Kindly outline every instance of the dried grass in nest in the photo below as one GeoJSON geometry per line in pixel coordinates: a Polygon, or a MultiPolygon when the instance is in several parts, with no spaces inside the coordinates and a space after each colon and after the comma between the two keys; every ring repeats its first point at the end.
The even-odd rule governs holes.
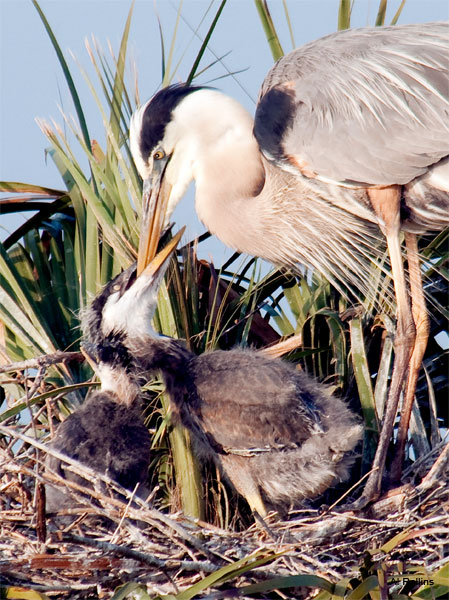
{"type": "MultiPolygon", "coordinates": [[[[128,493],[127,502],[113,496],[113,492],[127,493],[106,477],[99,475],[75,461],[69,460],[71,468],[93,482],[94,489],[89,491],[52,473],[43,474],[42,457],[44,452],[57,453],[20,432],[19,427],[0,426],[0,433],[11,439],[10,445],[0,447],[1,497],[0,526],[0,574],[3,585],[32,588],[57,598],[111,597],[118,586],[128,582],[141,582],[151,596],[177,593],[210,574],[245,557],[254,558],[273,557],[270,561],[233,579],[232,589],[273,577],[311,573],[334,581],[357,574],[366,550],[379,548],[399,533],[403,537],[383,559],[390,569],[403,560],[407,568],[424,565],[431,574],[443,565],[449,549],[449,488],[446,477],[449,459],[449,446],[442,446],[440,457],[435,462],[435,452],[408,474],[416,478],[428,473],[419,486],[408,483],[363,512],[341,512],[332,508],[324,511],[308,510],[291,512],[287,521],[279,521],[275,515],[269,515],[264,526],[257,524],[242,532],[226,531],[205,523],[193,522],[180,514],[166,515],[128,493]],[[48,516],[43,511],[42,483],[69,487],[82,506],[48,516]]],[[[298,588],[278,597],[310,598],[317,594],[309,589],[298,588]]],[[[195,597],[212,598],[232,597],[231,592],[209,590],[195,597]]]]}

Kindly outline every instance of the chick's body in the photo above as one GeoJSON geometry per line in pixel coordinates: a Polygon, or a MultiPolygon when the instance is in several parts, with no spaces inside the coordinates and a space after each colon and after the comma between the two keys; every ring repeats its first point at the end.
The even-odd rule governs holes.
{"type": "Polygon", "coordinates": [[[166,382],[174,418],[191,431],[196,452],[201,456],[211,459],[218,465],[239,493],[247,499],[251,507],[263,513],[265,503],[274,509],[283,509],[319,495],[332,485],[349,477],[349,470],[354,458],[351,453],[361,438],[362,428],[357,419],[341,399],[331,396],[326,387],[315,381],[286,361],[266,357],[254,350],[242,349],[210,352],[197,356],[187,351],[178,341],[167,338],[152,339],[147,344],[143,343],[137,353],[147,369],[161,371],[166,382]]]}
{"type": "MultiPolygon", "coordinates": [[[[52,448],[108,477],[128,490],[133,490],[138,482],[141,493],[144,493],[150,458],[151,437],[142,420],[139,403],[136,399],[129,407],[111,392],[97,391],[90,394],[83,404],[59,425],[54,439],[51,444],[52,448]]],[[[46,509],[51,512],[70,507],[77,503],[69,492],[53,486],[46,486],[46,509]]],[[[88,487],[93,487],[86,479],[71,470],[67,464],[48,453],[46,463],[47,468],[69,481],[88,487]]]]}

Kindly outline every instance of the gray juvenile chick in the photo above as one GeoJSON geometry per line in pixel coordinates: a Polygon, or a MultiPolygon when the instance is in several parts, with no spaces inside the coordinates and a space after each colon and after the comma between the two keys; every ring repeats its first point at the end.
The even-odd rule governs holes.
{"type": "MultiPolygon", "coordinates": [[[[140,385],[136,376],[137,370],[124,346],[119,344],[110,344],[106,339],[96,347],[86,341],[97,362],[96,369],[101,379],[101,389],[90,394],[83,404],[59,425],[54,439],[51,444],[52,448],[107,476],[128,490],[133,490],[138,483],[138,496],[147,494],[146,482],[150,458],[151,437],[142,419],[141,410],[140,385]]],[[[46,489],[46,511],[53,512],[78,505],[69,491],[48,485],[46,489]]],[[[70,470],[69,465],[48,453],[45,466],[65,479],[86,486],[91,486],[87,480],[70,470]]]]}
{"type": "Polygon", "coordinates": [[[352,461],[351,453],[361,436],[362,428],[355,416],[341,400],[331,396],[326,389],[285,361],[267,358],[252,350],[213,351],[197,357],[175,339],[158,336],[150,326],[157,300],[157,290],[166,266],[166,260],[157,271],[145,272],[136,279],[132,269],[124,272],[108,285],[92,307],[86,327],[92,340],[110,339],[126,346],[136,363],[146,372],[161,371],[170,397],[173,417],[191,431],[197,454],[215,461],[236,489],[260,515],[266,514],[265,502],[273,508],[284,508],[320,494],[330,486],[347,478],[352,461]]]}
{"type": "MultiPolygon", "coordinates": [[[[132,490],[140,482],[140,492],[145,493],[145,483],[149,465],[151,440],[147,429],[143,423],[138,402],[131,407],[121,403],[122,399],[109,392],[93,392],[86,401],[59,426],[51,447],[60,452],[107,476],[128,490],[132,490]]],[[[67,491],[48,485],[46,489],[46,511],[53,512],[74,506],[78,503],[67,491]]],[[[46,463],[47,468],[64,478],[84,486],[90,486],[86,480],[70,470],[64,462],[49,454],[46,463]]]]}

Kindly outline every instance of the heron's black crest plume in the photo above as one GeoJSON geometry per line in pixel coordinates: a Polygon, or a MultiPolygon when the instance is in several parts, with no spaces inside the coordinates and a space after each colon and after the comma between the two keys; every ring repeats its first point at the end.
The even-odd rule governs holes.
{"type": "Polygon", "coordinates": [[[191,93],[204,88],[199,86],[189,86],[185,84],[174,84],[163,89],[156,93],[154,97],[149,101],[143,113],[141,131],[139,145],[141,155],[145,158],[149,156],[156,145],[164,138],[166,126],[171,122],[173,110],[183,98],[191,93]]]}
{"type": "Polygon", "coordinates": [[[294,122],[295,114],[297,109],[294,92],[287,89],[288,88],[278,86],[271,89],[261,98],[256,111],[254,130],[254,134],[263,152],[276,161],[285,162],[285,151],[283,147],[282,141],[289,126],[294,122]]]}

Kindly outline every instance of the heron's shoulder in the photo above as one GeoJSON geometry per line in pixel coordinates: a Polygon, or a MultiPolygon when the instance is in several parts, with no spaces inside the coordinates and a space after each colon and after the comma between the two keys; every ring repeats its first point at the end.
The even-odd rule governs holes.
{"type": "Polygon", "coordinates": [[[268,73],[263,83],[260,94],[262,96],[275,86],[311,76],[316,73],[321,76],[326,73],[331,76],[331,70],[338,69],[342,72],[370,56],[374,57],[373,66],[385,57],[401,55],[401,62],[404,66],[409,62],[419,62],[422,58],[422,52],[439,53],[443,59],[441,66],[447,68],[449,32],[449,22],[433,22],[429,23],[382,27],[366,27],[335,32],[305,44],[289,53],[277,61],[268,73]],[[423,49],[417,54],[415,48],[419,46],[423,49]]]}
{"type": "Polygon", "coordinates": [[[349,30],[333,34],[304,46],[284,57],[271,69],[264,82],[255,116],[254,133],[264,155],[278,166],[300,177],[319,178],[326,182],[386,185],[409,183],[447,155],[447,117],[449,106],[448,56],[449,26],[445,23],[426,24],[349,30]]]}

